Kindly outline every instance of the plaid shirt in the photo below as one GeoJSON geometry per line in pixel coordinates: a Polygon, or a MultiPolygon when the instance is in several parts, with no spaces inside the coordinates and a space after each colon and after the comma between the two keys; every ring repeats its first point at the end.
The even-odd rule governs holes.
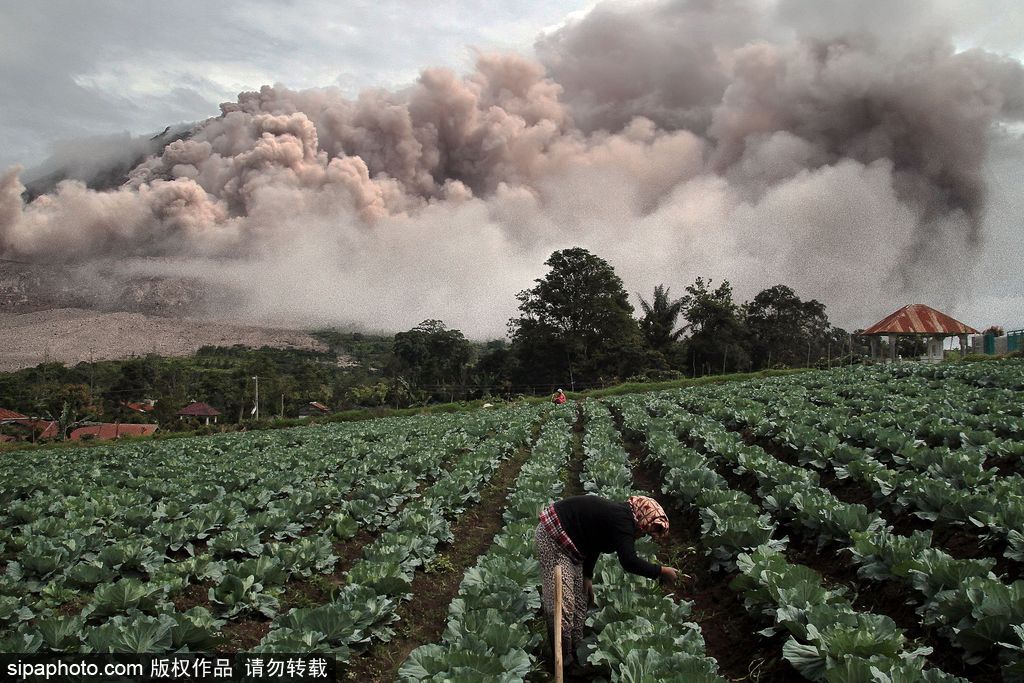
{"type": "Polygon", "coordinates": [[[574,563],[579,564],[583,562],[584,558],[571,539],[564,530],[555,510],[554,505],[551,504],[541,512],[539,517],[540,523],[545,531],[566,553],[574,563]]]}

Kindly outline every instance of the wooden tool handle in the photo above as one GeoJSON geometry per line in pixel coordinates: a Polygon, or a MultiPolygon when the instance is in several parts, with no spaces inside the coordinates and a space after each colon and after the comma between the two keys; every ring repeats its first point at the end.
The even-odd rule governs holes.
{"type": "Polygon", "coordinates": [[[562,683],[563,677],[563,664],[562,641],[561,635],[562,629],[562,569],[560,565],[556,565],[554,569],[554,655],[555,661],[554,670],[556,683],[562,683]]]}

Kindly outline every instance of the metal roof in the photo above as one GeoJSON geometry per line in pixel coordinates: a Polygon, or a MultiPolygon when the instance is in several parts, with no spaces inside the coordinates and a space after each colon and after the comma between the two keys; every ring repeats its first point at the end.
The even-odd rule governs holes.
{"type": "Polygon", "coordinates": [[[206,417],[219,416],[221,413],[217,410],[202,402],[193,402],[178,412],[176,415],[206,417]]]}
{"type": "Polygon", "coordinates": [[[903,307],[872,326],[864,330],[863,335],[914,334],[978,334],[977,330],[958,321],[924,304],[912,304],[903,307]]]}
{"type": "Polygon", "coordinates": [[[0,420],[16,420],[27,419],[28,416],[6,409],[0,407],[0,420]]]}
{"type": "Polygon", "coordinates": [[[76,441],[81,440],[84,435],[91,435],[97,439],[103,440],[114,439],[124,436],[145,436],[152,435],[158,428],[157,424],[111,423],[86,426],[77,428],[70,433],[69,438],[76,441]]]}

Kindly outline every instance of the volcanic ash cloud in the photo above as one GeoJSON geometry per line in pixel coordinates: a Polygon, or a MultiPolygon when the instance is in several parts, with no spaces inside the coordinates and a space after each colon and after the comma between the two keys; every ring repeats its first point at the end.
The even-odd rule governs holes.
{"type": "Polygon", "coordinates": [[[555,249],[580,244],[609,259],[635,293],[665,282],[678,292],[698,274],[731,279],[742,297],[781,281],[828,304],[834,321],[854,327],[888,308],[878,290],[956,308],[974,256],[984,249],[986,193],[982,172],[995,123],[1019,118],[1024,110],[1024,72],[1018,62],[981,51],[959,52],[942,36],[896,43],[860,30],[821,36],[743,3],[665,2],[631,6],[603,5],[536,43],[537,58],[483,53],[468,76],[427,68],[413,86],[401,91],[368,90],[352,101],[333,88],[294,91],[279,85],[247,93],[133,169],[121,188],[99,192],[71,179],[26,205],[17,170],[0,177],[0,258],[73,264],[105,260],[116,273],[186,274],[238,295],[233,313],[302,323],[353,322],[379,329],[403,329],[432,316],[477,336],[500,336],[515,308],[515,293],[543,273],[543,260],[555,249]]]}

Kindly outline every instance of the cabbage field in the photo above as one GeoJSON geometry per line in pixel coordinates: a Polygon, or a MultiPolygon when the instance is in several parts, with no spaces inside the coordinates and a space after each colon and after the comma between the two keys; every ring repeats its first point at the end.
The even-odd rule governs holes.
{"type": "Polygon", "coordinates": [[[549,678],[550,657],[540,616],[539,575],[532,548],[537,512],[550,500],[583,492],[621,500],[635,492],[656,497],[667,508],[673,525],[668,539],[638,541],[642,554],[679,568],[688,578],[669,588],[623,573],[614,558],[601,559],[595,583],[597,602],[581,652],[587,681],[1024,681],[1024,361],[857,367],[549,405],[515,405],[493,410],[3,455],[0,461],[0,653],[330,652],[339,662],[339,681],[541,681],[549,678]]]}

